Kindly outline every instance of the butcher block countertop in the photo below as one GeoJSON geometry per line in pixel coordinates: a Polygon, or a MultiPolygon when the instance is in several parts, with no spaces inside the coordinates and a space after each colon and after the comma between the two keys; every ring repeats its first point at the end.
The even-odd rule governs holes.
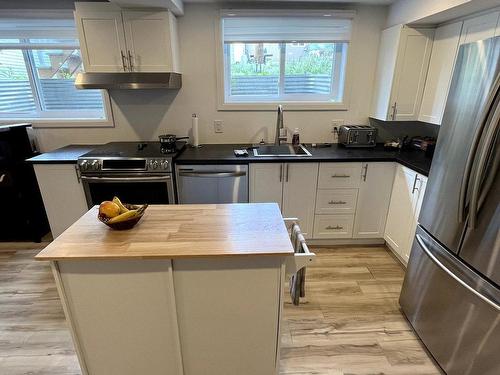
{"type": "Polygon", "coordinates": [[[278,205],[274,203],[251,204],[183,205],[150,205],[140,222],[130,230],[118,231],[110,229],[97,219],[98,207],[94,207],[37,255],[36,260],[64,260],[119,259],[189,258],[198,257],[271,255],[285,256],[293,254],[293,249],[278,205]]]}

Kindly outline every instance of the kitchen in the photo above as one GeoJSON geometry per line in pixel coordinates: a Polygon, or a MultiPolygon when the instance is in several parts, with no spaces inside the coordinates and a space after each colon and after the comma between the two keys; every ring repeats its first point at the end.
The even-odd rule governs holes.
{"type": "Polygon", "coordinates": [[[0,373],[64,373],[68,374],[185,373],[291,374],[398,373],[495,374],[500,366],[493,353],[499,342],[498,237],[498,91],[500,12],[498,1],[394,1],[278,3],[159,1],[115,2],[30,1],[1,3],[1,65],[5,67],[3,90],[26,81],[23,100],[2,99],[2,151],[23,138],[23,153],[4,153],[5,204],[18,214],[3,226],[0,260],[2,269],[0,373]],[[98,221],[98,205],[117,196],[126,203],[149,205],[130,230],[112,230],[98,221]],[[32,211],[18,209],[25,201],[17,191],[19,169],[29,182],[32,211]],[[18,220],[36,224],[15,232],[18,220]]]}

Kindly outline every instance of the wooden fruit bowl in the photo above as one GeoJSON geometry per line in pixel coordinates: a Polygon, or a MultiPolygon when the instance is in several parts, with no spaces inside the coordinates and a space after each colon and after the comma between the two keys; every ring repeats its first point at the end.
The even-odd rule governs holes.
{"type": "MultiPolygon", "coordinates": [[[[114,223],[107,223],[110,219],[102,215],[98,215],[98,219],[103,223],[109,227],[115,230],[125,230],[133,228],[140,220],[143,216],[145,211],[145,207],[141,214],[126,220],[114,223]]],[[[129,210],[138,209],[142,206],[140,206],[129,204],[124,203],[123,205],[129,210]]]]}

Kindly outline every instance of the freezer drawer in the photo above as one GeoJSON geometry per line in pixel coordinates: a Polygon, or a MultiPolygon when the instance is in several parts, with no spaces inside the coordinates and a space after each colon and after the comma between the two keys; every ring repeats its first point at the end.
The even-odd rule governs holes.
{"type": "Polygon", "coordinates": [[[448,375],[493,375],[499,373],[500,363],[498,352],[500,345],[500,291],[453,256],[420,227],[417,227],[416,237],[413,246],[400,298],[401,307],[414,329],[437,361],[448,375]]]}
{"type": "Polygon", "coordinates": [[[229,203],[248,203],[248,165],[176,165],[176,173],[178,200],[180,204],[206,204],[229,203]]]}

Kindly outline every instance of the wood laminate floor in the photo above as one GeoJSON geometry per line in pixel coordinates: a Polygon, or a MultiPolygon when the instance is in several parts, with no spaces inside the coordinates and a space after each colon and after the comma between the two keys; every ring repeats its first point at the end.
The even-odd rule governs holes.
{"type": "MultiPolygon", "coordinates": [[[[307,296],[299,307],[291,305],[285,293],[285,302],[281,355],[281,374],[319,374],[323,375],[372,374],[441,374],[404,318],[399,311],[398,298],[403,278],[403,269],[392,257],[384,247],[366,247],[348,248],[315,249],[319,260],[307,270],[307,296]]],[[[43,245],[18,244],[0,244],[0,375],[36,374],[40,375],[81,374],[50,269],[46,262],[34,262],[33,257],[43,245]]]]}

